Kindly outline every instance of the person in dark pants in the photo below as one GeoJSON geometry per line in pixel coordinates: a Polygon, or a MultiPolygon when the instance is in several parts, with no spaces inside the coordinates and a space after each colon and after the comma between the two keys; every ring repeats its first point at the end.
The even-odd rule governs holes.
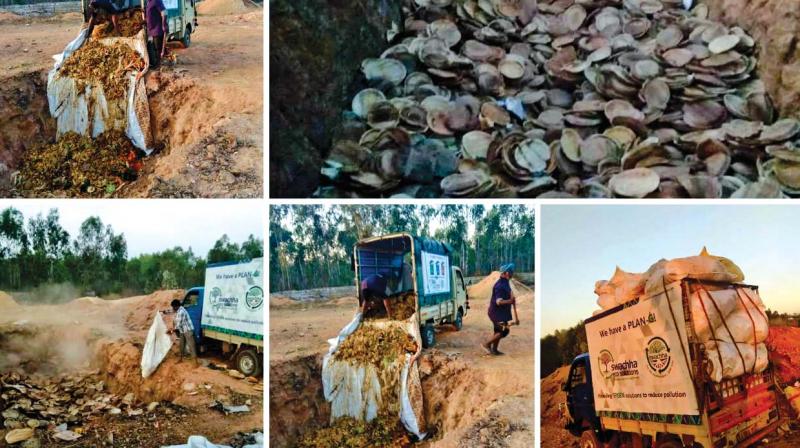
{"type": "Polygon", "coordinates": [[[362,300],[361,305],[361,311],[364,313],[375,305],[377,301],[383,301],[383,303],[387,313],[388,318],[391,314],[391,309],[387,293],[387,288],[388,280],[386,276],[379,274],[374,274],[364,278],[361,283],[361,296],[362,300]]]}
{"type": "Polygon", "coordinates": [[[120,9],[110,0],[92,0],[88,6],[88,16],[89,14],[88,31],[87,36],[91,36],[94,27],[97,23],[99,11],[103,11],[110,16],[114,32],[117,32],[117,15],[125,11],[120,9]]]}
{"type": "MultiPolygon", "coordinates": [[[[490,355],[502,355],[503,353],[498,350],[500,340],[505,337],[510,333],[509,324],[512,320],[512,307],[515,302],[511,288],[510,280],[512,279],[515,265],[510,263],[500,267],[501,276],[499,280],[495,283],[489,305],[488,314],[493,326],[493,336],[480,346],[490,355]]],[[[514,323],[519,325],[519,320],[514,323]]]]}
{"type": "Polygon", "coordinates": [[[146,23],[148,39],[148,52],[151,68],[159,68],[161,60],[166,54],[166,36],[168,35],[167,12],[162,0],[146,0],[146,6],[143,12],[146,23]]]}

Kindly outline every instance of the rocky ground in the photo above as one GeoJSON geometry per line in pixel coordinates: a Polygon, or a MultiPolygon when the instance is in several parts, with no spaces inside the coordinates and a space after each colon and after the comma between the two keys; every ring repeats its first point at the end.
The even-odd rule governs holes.
{"type": "MultiPolygon", "coordinates": [[[[468,288],[471,307],[460,332],[446,326],[437,329],[435,348],[424,350],[419,362],[419,370],[423,388],[425,412],[431,438],[419,446],[444,447],[479,446],[504,447],[528,447],[533,439],[533,386],[531,379],[534,375],[533,327],[534,316],[533,291],[521,285],[517,291],[521,326],[512,328],[511,335],[502,341],[500,349],[506,354],[499,357],[486,356],[478,344],[492,332],[486,313],[491,286],[496,280],[496,275],[468,288]]],[[[326,341],[337,334],[352,318],[357,306],[356,297],[346,297],[312,303],[299,303],[283,297],[270,296],[270,441],[272,446],[289,446],[300,434],[329,422],[330,410],[321,393],[321,359],[328,346],[326,341]]]]}

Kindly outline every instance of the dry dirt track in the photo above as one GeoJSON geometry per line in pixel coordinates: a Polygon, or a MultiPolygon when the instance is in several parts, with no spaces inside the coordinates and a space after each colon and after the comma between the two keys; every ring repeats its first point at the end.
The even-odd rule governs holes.
{"type": "MultiPolygon", "coordinates": [[[[462,330],[457,332],[448,327],[438,327],[436,349],[424,351],[420,366],[429,425],[439,430],[432,442],[426,442],[422,446],[443,447],[467,446],[528,447],[533,439],[534,411],[534,308],[532,291],[518,295],[518,310],[521,322],[501,344],[500,349],[505,355],[497,357],[486,356],[478,344],[489,336],[492,329],[486,313],[488,297],[476,294],[476,287],[469,287],[471,309],[465,318],[462,330]]],[[[302,358],[323,353],[327,350],[326,340],[336,335],[353,316],[357,302],[354,297],[339,298],[325,303],[300,305],[281,297],[271,297],[270,316],[270,368],[302,358]]],[[[271,376],[271,385],[277,380],[271,376]]]]}
{"type": "MultiPolygon", "coordinates": [[[[155,140],[162,149],[148,158],[138,180],[121,188],[118,195],[129,197],[261,197],[263,180],[263,16],[261,8],[248,7],[246,13],[220,16],[201,16],[190,49],[171,42],[170,49],[177,57],[177,64],[147,73],[146,81],[155,140]]],[[[43,79],[53,62],[51,56],[60,52],[77,35],[82,23],[82,16],[76,12],[48,18],[27,18],[0,12],[0,84],[0,96],[14,97],[14,91],[28,87],[31,77],[43,79]]],[[[0,113],[0,147],[6,138],[11,150],[18,154],[31,144],[42,140],[41,129],[46,126],[32,124],[37,120],[29,117],[7,117],[0,113]]],[[[23,114],[29,100],[24,100],[21,109],[23,114]]]]}

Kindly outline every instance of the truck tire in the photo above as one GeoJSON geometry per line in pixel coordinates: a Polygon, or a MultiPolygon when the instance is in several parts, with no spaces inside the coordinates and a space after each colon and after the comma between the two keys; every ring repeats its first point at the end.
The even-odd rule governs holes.
{"type": "Polygon", "coordinates": [[[602,448],[603,446],[600,442],[596,435],[595,431],[590,429],[591,430],[585,430],[581,435],[579,443],[580,448],[602,448]]]}
{"type": "Polygon", "coordinates": [[[423,348],[432,348],[435,344],[435,331],[434,327],[432,323],[428,322],[422,328],[421,334],[422,338],[423,348]]]}
{"type": "Polygon", "coordinates": [[[457,315],[454,321],[454,325],[456,330],[459,331],[463,326],[463,312],[460,308],[457,312],[457,315]]]}
{"type": "Polygon", "coordinates": [[[245,349],[238,353],[235,360],[237,370],[246,376],[257,376],[261,374],[261,360],[256,351],[251,349],[245,349]]]}
{"type": "Polygon", "coordinates": [[[191,44],[191,28],[188,24],[181,39],[181,42],[185,48],[189,48],[191,44]]]}
{"type": "Polygon", "coordinates": [[[680,441],[673,438],[666,438],[658,441],[655,448],[683,448],[683,444],[680,441]]]}

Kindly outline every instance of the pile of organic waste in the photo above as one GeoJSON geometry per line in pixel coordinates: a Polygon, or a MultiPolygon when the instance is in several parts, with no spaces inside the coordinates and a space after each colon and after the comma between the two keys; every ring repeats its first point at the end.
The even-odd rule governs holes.
{"type": "Polygon", "coordinates": [[[73,78],[80,83],[93,84],[100,84],[103,88],[106,99],[111,100],[126,97],[130,84],[129,73],[144,70],[145,62],[139,54],[128,45],[121,42],[106,45],[95,40],[89,40],[66,59],[58,72],[59,76],[73,78]]]}
{"type": "Polygon", "coordinates": [[[340,417],[331,426],[319,429],[305,434],[297,444],[298,448],[321,448],[340,447],[355,448],[378,447],[406,447],[411,445],[411,440],[396,416],[382,414],[369,422],[359,421],[351,417],[340,417]]]}
{"type": "MultiPolygon", "coordinates": [[[[416,311],[416,295],[412,292],[404,292],[387,297],[391,308],[391,316],[387,316],[392,320],[408,320],[416,311]]],[[[384,308],[380,306],[379,310],[373,309],[366,312],[364,316],[364,320],[370,320],[386,318],[386,313],[384,308]]]]}
{"type": "Polygon", "coordinates": [[[758,61],[754,39],[739,27],[729,27],[708,18],[708,8],[703,2],[686,11],[681,0],[632,0],[618,1],[526,0],[405,0],[403,29],[379,58],[363,60],[360,68],[367,87],[355,95],[340,134],[321,170],[324,185],[315,194],[324,197],[392,196],[401,197],[556,197],[695,198],[800,196],[800,122],[792,118],[780,119],[755,71],[758,61]]]}
{"type": "Polygon", "coordinates": [[[57,142],[37,145],[24,153],[20,173],[21,188],[24,195],[38,196],[63,192],[71,196],[100,197],[112,195],[124,183],[135,180],[142,167],[141,158],[144,154],[134,146],[123,132],[111,130],[105,132],[94,139],[71,132],[62,135],[57,142]]]}
{"type": "Polygon", "coordinates": [[[402,357],[407,353],[416,353],[417,345],[413,337],[397,326],[390,326],[383,328],[370,325],[361,325],[341,343],[334,355],[335,360],[352,362],[356,364],[371,364],[380,368],[386,363],[390,363],[402,357]]]}
{"type": "Polygon", "coordinates": [[[102,12],[98,15],[99,19],[99,23],[95,27],[92,33],[92,38],[97,39],[111,37],[135,37],[140,31],[144,29],[145,22],[142,14],[142,10],[138,8],[134,8],[117,15],[117,26],[115,30],[110,16],[102,12]]]}

